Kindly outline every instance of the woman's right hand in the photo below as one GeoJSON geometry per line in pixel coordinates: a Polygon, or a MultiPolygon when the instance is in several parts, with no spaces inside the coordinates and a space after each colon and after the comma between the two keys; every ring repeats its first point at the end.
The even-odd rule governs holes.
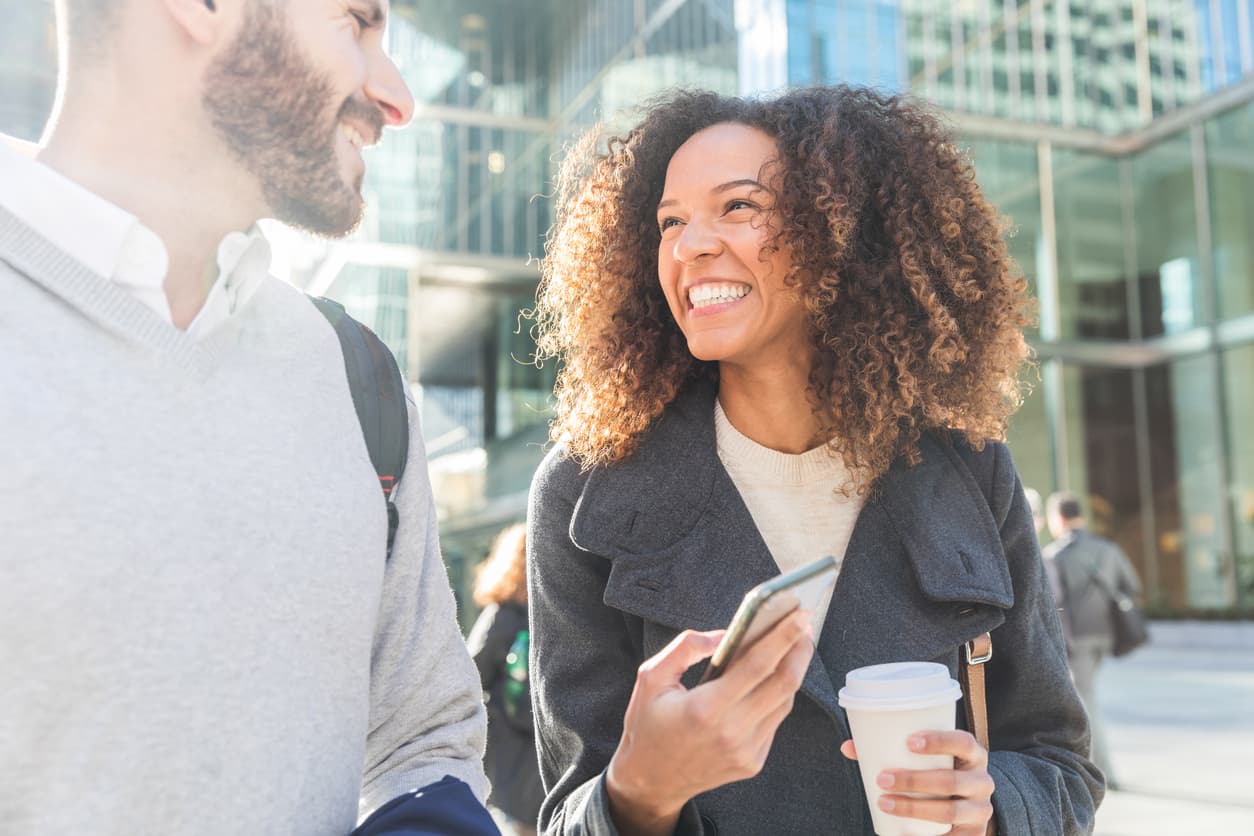
{"type": "Polygon", "coordinates": [[[712,654],[725,631],[702,632],[686,631],[675,638],[667,647],[641,665],[625,717],[623,736],[607,770],[606,780],[612,816],[623,834],[672,834],[683,804],[701,792],[756,775],[762,768],[777,728],[789,713],[814,649],[809,613],[799,610],[784,618],[740,656],[719,679],[689,690],[679,680],[688,667],[712,654]]]}

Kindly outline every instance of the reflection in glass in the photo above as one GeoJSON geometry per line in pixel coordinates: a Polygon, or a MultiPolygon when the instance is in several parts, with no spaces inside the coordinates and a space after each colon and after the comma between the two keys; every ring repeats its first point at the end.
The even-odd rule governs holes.
{"type": "Polygon", "coordinates": [[[1025,373],[1025,378],[1033,385],[1023,405],[1011,418],[1007,433],[1007,442],[1024,486],[1035,488],[1044,497],[1057,489],[1054,479],[1052,462],[1053,455],[1044,388],[1039,371],[1035,368],[1025,373]]]}
{"type": "Polygon", "coordinates": [[[1206,127],[1206,136],[1214,267],[1217,289],[1219,319],[1231,318],[1254,310],[1254,104],[1248,104],[1213,119],[1206,127]]]}
{"type": "Polygon", "coordinates": [[[1232,506],[1235,575],[1238,582],[1238,603],[1246,610],[1254,609],[1254,434],[1250,431],[1254,424],[1254,344],[1226,352],[1223,356],[1226,396],[1229,461],[1229,495],[1232,506]]]}
{"type": "Polygon", "coordinates": [[[1115,159],[1057,148],[1053,154],[1059,293],[1060,336],[1064,338],[1104,339],[1127,339],[1131,337],[1125,272],[1124,223],[1119,165],[1115,159]]]}
{"type": "Polygon", "coordinates": [[[33,142],[40,138],[52,107],[56,85],[56,39],[52,1],[48,0],[23,0],[7,4],[4,10],[4,26],[0,28],[0,133],[33,142]]]}
{"type": "Polygon", "coordinates": [[[1141,307],[1142,337],[1176,333],[1206,322],[1206,307],[1199,267],[1191,142],[1186,132],[1155,145],[1135,155],[1131,160],[1134,200],[1137,278],[1141,307]]]}
{"type": "MultiPolygon", "coordinates": [[[[1034,144],[1017,142],[981,139],[968,142],[979,183],[985,197],[1009,223],[1006,235],[1008,250],[1018,269],[1028,279],[1029,291],[1036,298],[1038,267],[1046,257],[1047,243],[1042,235],[1041,212],[1037,152],[1034,144]]],[[[1027,330],[1032,335],[1039,333],[1039,328],[1034,326],[1027,330]]]]}
{"type": "Polygon", "coordinates": [[[1219,481],[1219,447],[1215,417],[1217,402],[1213,355],[1202,355],[1150,368],[1146,372],[1154,510],[1160,562],[1160,584],[1171,593],[1167,603],[1174,608],[1227,608],[1236,602],[1232,563],[1223,548],[1222,534],[1224,507],[1219,481]]]}
{"type": "Polygon", "coordinates": [[[1139,470],[1135,434],[1133,374],[1130,370],[1067,366],[1063,372],[1066,407],[1065,432],[1067,441],[1066,458],[1069,484],[1064,486],[1081,495],[1088,504],[1091,530],[1120,544],[1143,578],[1153,577],[1145,565],[1151,552],[1144,543],[1139,485],[1139,470]]]}

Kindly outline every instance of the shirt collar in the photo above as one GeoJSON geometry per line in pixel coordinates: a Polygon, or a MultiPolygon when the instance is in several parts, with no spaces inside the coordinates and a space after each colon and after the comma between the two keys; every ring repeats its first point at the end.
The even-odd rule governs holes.
{"type": "MultiPolygon", "coordinates": [[[[162,240],[138,218],[44,164],[0,142],[0,205],[27,224],[38,234],[96,274],[123,286],[168,322],[172,318],[163,285],[169,266],[168,252],[162,240]]],[[[269,271],[271,253],[269,244],[256,225],[245,232],[231,232],[219,245],[216,257],[218,275],[204,306],[189,329],[204,334],[216,327],[249,300],[269,271]]]]}
{"type": "MultiPolygon", "coordinates": [[[[168,267],[168,255],[161,239],[134,216],[46,165],[6,147],[0,147],[0,182],[6,185],[0,192],[0,205],[19,218],[41,236],[96,274],[127,286],[143,296],[160,292],[168,267]]],[[[161,300],[165,316],[170,315],[162,293],[161,300]]]]}

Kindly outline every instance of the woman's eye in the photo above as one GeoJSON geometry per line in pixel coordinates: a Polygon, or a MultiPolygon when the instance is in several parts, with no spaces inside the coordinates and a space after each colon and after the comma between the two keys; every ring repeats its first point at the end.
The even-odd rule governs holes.
{"type": "Polygon", "coordinates": [[[679,219],[672,217],[662,219],[659,223],[659,231],[664,232],[673,226],[680,223],[679,219]]]}
{"type": "Polygon", "coordinates": [[[747,200],[741,199],[731,200],[727,205],[726,211],[730,212],[742,209],[757,209],[756,205],[747,200]]]}
{"type": "Polygon", "coordinates": [[[355,31],[359,34],[364,31],[369,27],[369,21],[364,15],[356,12],[350,12],[350,15],[353,21],[355,31]]]}

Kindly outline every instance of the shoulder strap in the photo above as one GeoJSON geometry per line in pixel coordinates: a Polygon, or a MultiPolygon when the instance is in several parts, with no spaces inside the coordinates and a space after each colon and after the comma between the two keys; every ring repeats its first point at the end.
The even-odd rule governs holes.
{"type": "Polygon", "coordinates": [[[992,656],[992,643],[991,634],[987,632],[964,644],[960,654],[960,679],[965,697],[964,706],[968,729],[977,740],[985,749],[989,749],[989,741],[984,670],[983,666],[992,656]]]}
{"type": "Polygon", "coordinates": [[[395,358],[387,347],[371,330],[348,315],[339,303],[322,297],[310,297],[312,302],[333,326],[341,345],[350,390],[363,435],[385,499],[389,523],[386,554],[390,558],[399,516],[391,496],[403,473],[408,456],[409,420],[403,379],[395,358]]]}

